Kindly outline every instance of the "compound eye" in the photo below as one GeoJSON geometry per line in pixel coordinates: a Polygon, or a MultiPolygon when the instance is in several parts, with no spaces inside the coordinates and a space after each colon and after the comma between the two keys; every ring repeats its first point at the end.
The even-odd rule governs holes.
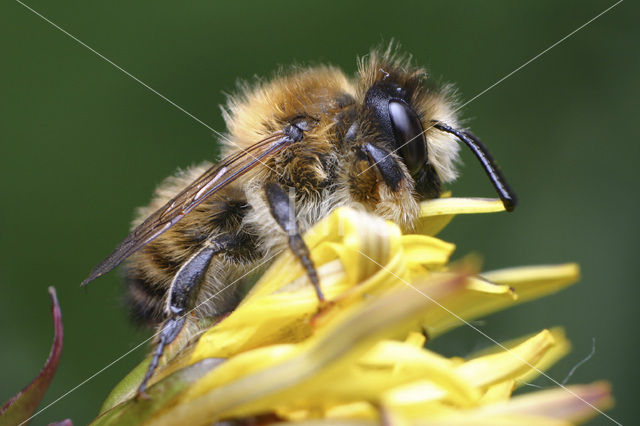
{"type": "Polygon", "coordinates": [[[421,122],[417,115],[405,102],[392,100],[388,104],[390,118],[396,143],[396,148],[398,148],[411,174],[414,175],[423,168],[427,160],[427,149],[421,122]]]}

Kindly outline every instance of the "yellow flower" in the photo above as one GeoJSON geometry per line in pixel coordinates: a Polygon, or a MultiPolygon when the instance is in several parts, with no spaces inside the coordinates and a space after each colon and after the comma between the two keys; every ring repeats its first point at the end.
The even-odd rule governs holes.
{"type": "Polygon", "coordinates": [[[130,400],[147,364],[141,364],[110,394],[94,424],[210,424],[216,420],[256,418],[265,423],[275,422],[325,425],[378,424],[382,419],[392,425],[435,424],[566,424],[583,420],[612,403],[607,383],[548,390],[510,397],[517,386],[533,379],[570,350],[562,329],[544,330],[520,340],[496,345],[493,351],[462,358],[446,358],[425,347],[425,335],[433,338],[474,318],[563,289],[577,280],[579,272],[576,264],[514,268],[476,274],[469,260],[453,267],[447,263],[455,246],[434,237],[456,214],[503,211],[499,200],[444,198],[423,203],[416,233],[403,235],[397,225],[352,209],[341,208],[311,229],[305,237],[320,277],[323,292],[332,303],[318,314],[318,300],[298,261],[289,253],[284,253],[269,268],[235,311],[206,331],[155,375],[148,402],[130,400]]]}

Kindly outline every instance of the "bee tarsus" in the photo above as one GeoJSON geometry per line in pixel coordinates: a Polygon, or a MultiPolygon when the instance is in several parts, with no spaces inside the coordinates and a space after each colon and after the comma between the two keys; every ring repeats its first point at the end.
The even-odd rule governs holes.
{"type": "Polygon", "coordinates": [[[168,319],[163,323],[156,347],[152,355],[151,361],[143,379],[137,390],[136,397],[138,399],[148,399],[149,397],[146,393],[147,385],[152,376],[167,345],[169,345],[177,336],[183,328],[185,321],[185,317],[182,315],[178,315],[168,319]]]}

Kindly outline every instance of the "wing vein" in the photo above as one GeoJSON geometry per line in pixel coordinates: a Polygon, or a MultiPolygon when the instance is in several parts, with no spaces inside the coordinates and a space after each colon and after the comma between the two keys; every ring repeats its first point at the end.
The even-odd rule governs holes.
{"type": "Polygon", "coordinates": [[[243,175],[292,143],[292,139],[280,130],[255,143],[246,149],[230,155],[208,169],[163,206],[152,214],[133,230],[128,235],[114,250],[114,251],[95,267],[81,284],[83,286],[118,266],[121,262],[165,232],[205,200],[243,175]],[[250,154],[255,151],[260,151],[256,155],[250,154]]]}

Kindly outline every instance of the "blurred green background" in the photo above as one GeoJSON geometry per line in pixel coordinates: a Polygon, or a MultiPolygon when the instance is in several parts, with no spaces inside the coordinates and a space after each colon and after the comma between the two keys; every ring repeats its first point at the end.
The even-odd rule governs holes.
{"type": "MultiPolygon", "coordinates": [[[[107,275],[82,292],[77,284],[125,236],[134,207],[147,202],[155,185],[178,168],[216,157],[217,149],[213,133],[17,3],[10,0],[0,6],[2,32],[1,163],[2,207],[0,211],[0,404],[31,380],[41,368],[50,347],[52,330],[46,286],[57,287],[65,325],[65,346],[59,370],[43,404],[50,403],[128,351],[149,335],[130,326],[120,301],[121,285],[118,273],[107,275]]],[[[640,90],[638,5],[627,0],[465,107],[463,113],[473,131],[486,142],[521,199],[515,213],[457,217],[441,237],[458,244],[457,257],[473,252],[483,255],[486,269],[527,264],[580,262],[583,276],[579,284],[559,294],[486,318],[479,327],[498,341],[562,324],[574,345],[572,353],[549,372],[560,382],[575,364],[589,354],[594,337],[597,353],[575,373],[569,383],[585,383],[604,378],[612,382],[617,404],[608,414],[621,423],[632,423],[637,409],[638,359],[637,305],[640,294],[636,265],[638,237],[638,137],[635,131],[640,90]]],[[[394,38],[436,77],[456,84],[465,102],[611,5],[613,1],[444,2],[371,1],[367,2],[254,2],[101,2],[29,0],[29,5],[214,128],[224,129],[218,106],[239,79],[270,75],[279,65],[331,63],[353,73],[356,56],[366,54],[371,46],[394,38]]],[[[92,419],[105,395],[147,352],[143,347],[126,356],[36,417],[32,423],[38,425],[70,417],[79,425],[92,419]]],[[[464,151],[463,177],[452,188],[457,196],[495,196],[474,158],[464,151]]],[[[490,344],[473,330],[464,327],[433,343],[446,353],[465,354],[490,344]]],[[[603,416],[592,423],[611,424],[603,416]]],[[[553,386],[542,378],[537,385],[553,386]]]]}

